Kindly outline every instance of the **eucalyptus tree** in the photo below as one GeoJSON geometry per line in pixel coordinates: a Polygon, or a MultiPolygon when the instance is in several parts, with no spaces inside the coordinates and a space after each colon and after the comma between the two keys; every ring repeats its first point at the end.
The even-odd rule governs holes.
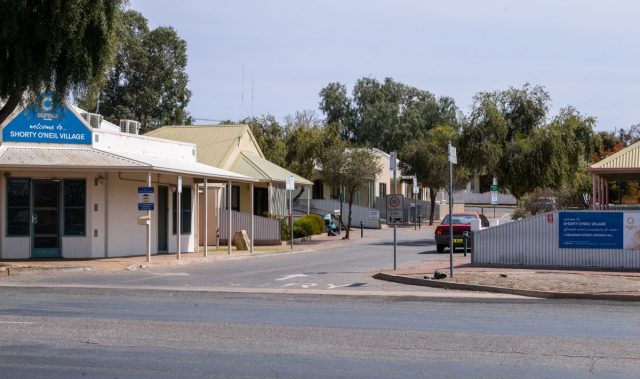
{"type": "MultiPolygon", "coordinates": [[[[400,166],[403,174],[411,175],[415,175],[419,184],[429,189],[431,208],[430,206],[429,225],[433,225],[437,194],[442,188],[447,188],[449,164],[448,157],[448,143],[451,142],[454,146],[457,145],[458,135],[454,127],[446,125],[440,125],[432,129],[423,137],[407,143],[399,152],[400,166]]],[[[468,178],[467,171],[463,166],[458,166],[454,171],[454,182],[458,183],[463,182],[468,178]]]]}
{"type": "Polygon", "coordinates": [[[426,135],[428,131],[439,125],[450,125],[455,127],[459,126],[459,111],[451,97],[436,98],[432,93],[396,81],[391,78],[386,78],[382,81],[369,77],[364,77],[357,80],[353,88],[352,97],[347,96],[346,86],[339,83],[331,83],[321,90],[320,110],[325,114],[327,123],[340,125],[341,138],[365,146],[374,147],[388,152],[401,149],[406,143],[426,135]]]}
{"type": "MultiPolygon", "coordinates": [[[[352,147],[346,143],[342,143],[329,148],[321,163],[321,176],[324,182],[344,188],[346,193],[349,212],[346,231],[344,239],[349,239],[352,220],[352,207],[356,191],[380,173],[382,169],[378,157],[374,154],[372,150],[366,148],[352,147]]],[[[342,215],[340,215],[341,220],[342,222],[342,215]]]]}
{"type": "Polygon", "coordinates": [[[587,162],[593,151],[598,149],[600,138],[594,133],[595,118],[583,116],[572,107],[562,109],[558,115],[549,121],[548,114],[550,98],[544,87],[526,84],[521,88],[511,88],[501,91],[479,93],[475,97],[471,113],[462,130],[460,142],[459,159],[473,172],[498,177],[500,183],[518,198],[537,188],[558,188],[569,186],[583,185],[584,180],[578,180],[576,175],[587,162]]]}
{"type": "Polygon", "coordinates": [[[54,102],[60,103],[71,92],[83,92],[101,82],[110,63],[116,43],[116,33],[122,11],[123,0],[77,0],[55,1],[20,1],[0,0],[0,13],[2,17],[0,24],[0,102],[5,104],[0,108],[0,122],[4,121],[22,101],[33,102],[45,91],[53,94],[54,102]]]}
{"type": "Polygon", "coordinates": [[[105,84],[80,100],[80,104],[87,109],[94,109],[95,103],[100,102],[100,111],[108,120],[117,123],[119,119],[133,119],[141,122],[143,131],[148,131],[165,124],[190,124],[192,120],[186,109],[191,97],[191,91],[187,88],[188,78],[186,71],[187,60],[186,43],[173,28],[163,26],[150,31],[147,20],[141,13],[129,9],[123,15],[123,20],[118,31],[119,37],[114,65],[106,75],[105,84]]]}

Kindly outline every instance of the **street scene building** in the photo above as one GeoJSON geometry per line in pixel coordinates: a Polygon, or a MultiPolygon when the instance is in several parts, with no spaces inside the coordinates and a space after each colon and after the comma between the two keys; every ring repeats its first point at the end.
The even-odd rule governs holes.
{"type": "Polygon", "coordinates": [[[43,96],[40,104],[18,109],[2,125],[2,142],[0,146],[0,226],[3,234],[0,240],[0,258],[17,259],[51,257],[74,258],[99,258],[145,254],[147,249],[146,221],[138,219],[148,214],[143,204],[140,208],[141,188],[149,188],[156,205],[150,211],[150,250],[152,254],[181,251],[195,251],[198,221],[197,184],[205,181],[225,183],[231,180],[238,183],[248,183],[254,181],[243,175],[199,163],[196,159],[197,147],[193,144],[138,135],[135,121],[124,121],[120,127],[69,105],[55,106],[50,96],[43,96]]]}

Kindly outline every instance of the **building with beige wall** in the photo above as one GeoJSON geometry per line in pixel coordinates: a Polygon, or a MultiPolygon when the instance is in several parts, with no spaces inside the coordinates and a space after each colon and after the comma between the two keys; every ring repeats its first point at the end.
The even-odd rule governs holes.
{"type": "Polygon", "coordinates": [[[216,183],[252,183],[249,177],[196,162],[196,144],[158,139],[121,131],[119,127],[72,106],[56,106],[47,95],[36,106],[18,109],[1,124],[0,157],[0,259],[61,258],[98,258],[178,252],[192,252],[197,250],[197,184],[206,181],[216,183]],[[140,188],[152,188],[153,210],[138,210],[141,202],[140,188]],[[150,218],[148,229],[144,217],[150,218]]]}

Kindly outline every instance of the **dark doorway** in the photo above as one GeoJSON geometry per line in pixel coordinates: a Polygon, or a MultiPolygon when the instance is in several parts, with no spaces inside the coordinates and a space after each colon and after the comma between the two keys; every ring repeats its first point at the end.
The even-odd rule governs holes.
{"type": "Polygon", "coordinates": [[[268,216],[268,188],[258,188],[254,187],[254,215],[261,216],[268,216]]]}
{"type": "Polygon", "coordinates": [[[32,258],[51,258],[60,257],[60,181],[46,180],[33,180],[33,206],[32,221],[33,227],[32,258]]]}
{"type": "Polygon", "coordinates": [[[158,188],[157,210],[158,236],[158,252],[168,252],[168,187],[160,186],[158,188]]]}

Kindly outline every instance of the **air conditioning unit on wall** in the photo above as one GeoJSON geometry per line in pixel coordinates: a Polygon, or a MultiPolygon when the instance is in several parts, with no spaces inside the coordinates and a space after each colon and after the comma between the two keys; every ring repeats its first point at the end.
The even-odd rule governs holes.
{"type": "Polygon", "coordinates": [[[82,117],[90,124],[90,126],[97,129],[100,128],[100,125],[103,119],[103,118],[100,114],[90,113],[86,112],[88,113],[82,113],[82,117]]]}
{"type": "Polygon", "coordinates": [[[121,132],[126,133],[134,134],[138,135],[139,134],[141,123],[133,120],[124,119],[119,122],[121,132]]]}

